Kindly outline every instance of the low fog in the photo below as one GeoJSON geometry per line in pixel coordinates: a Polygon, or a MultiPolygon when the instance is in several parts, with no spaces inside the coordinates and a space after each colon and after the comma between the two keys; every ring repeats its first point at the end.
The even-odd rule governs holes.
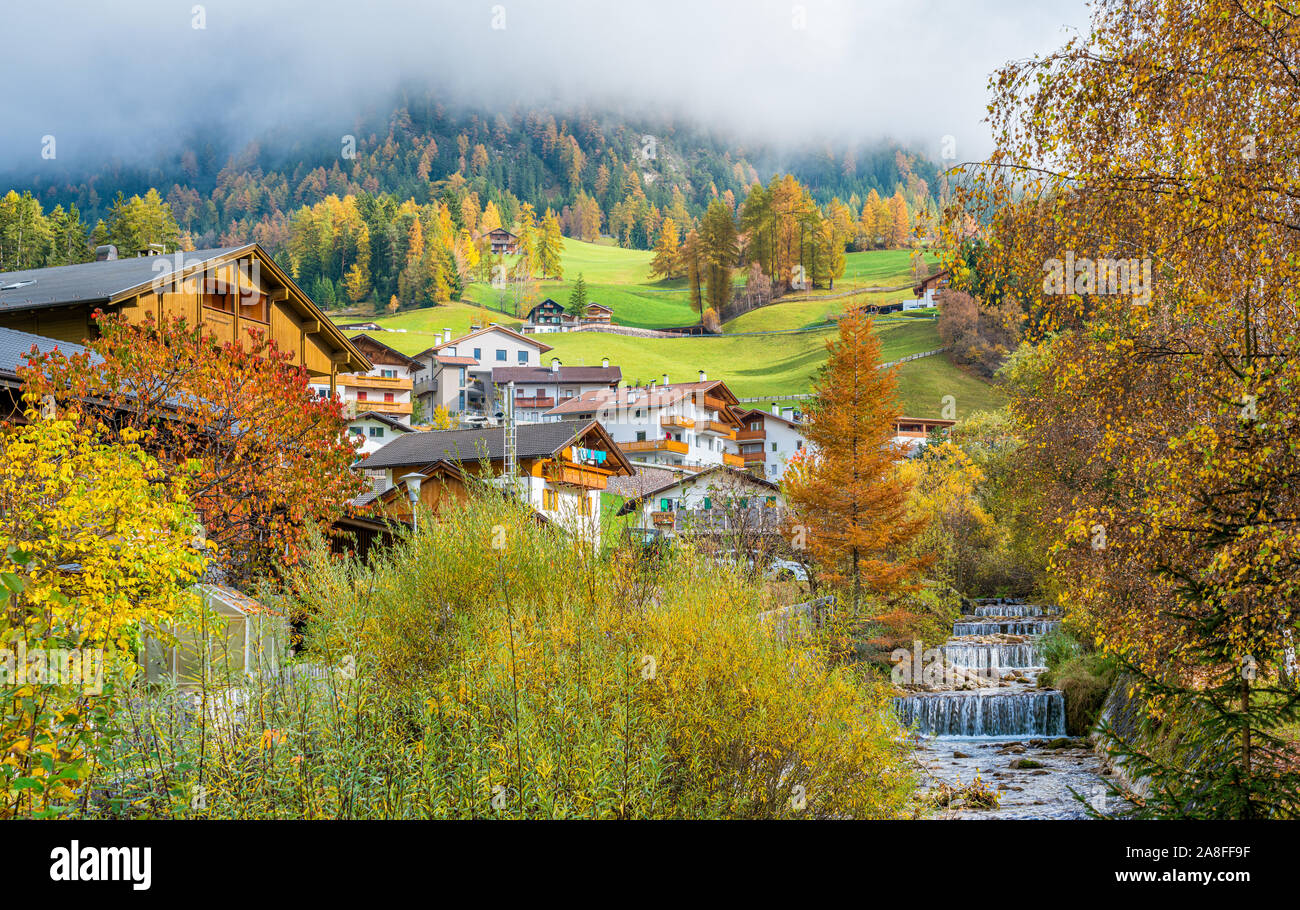
{"type": "Polygon", "coordinates": [[[955,136],[959,158],[978,156],[990,145],[984,118],[987,76],[1002,62],[1053,49],[1088,22],[1083,0],[932,0],[807,0],[803,3],[756,0],[659,0],[637,3],[584,0],[350,0],[211,0],[204,2],[49,0],[0,10],[0,81],[5,86],[4,125],[0,132],[0,171],[25,171],[40,167],[43,136],[55,136],[60,167],[97,167],[111,159],[140,162],[177,145],[196,124],[219,127],[234,145],[272,126],[348,132],[362,106],[382,103],[399,84],[430,86],[448,101],[495,108],[525,104],[673,114],[774,145],[896,138],[937,155],[943,135],[955,136]]]}

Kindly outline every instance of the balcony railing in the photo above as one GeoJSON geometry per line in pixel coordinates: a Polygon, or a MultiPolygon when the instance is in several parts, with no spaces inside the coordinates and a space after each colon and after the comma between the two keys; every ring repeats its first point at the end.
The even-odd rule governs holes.
{"type": "Polygon", "coordinates": [[[747,452],[742,453],[743,464],[748,465],[756,463],[763,463],[766,457],[764,452],[760,450],[761,451],[747,452]]]}
{"type": "Polygon", "coordinates": [[[746,464],[745,460],[742,456],[730,453],[722,453],[723,463],[729,466],[743,468],[746,464]]]}
{"type": "Polygon", "coordinates": [[[767,532],[778,530],[783,520],[785,510],[777,505],[740,508],[684,509],[672,511],[653,511],[650,516],[655,527],[664,530],[672,530],[682,532],[697,532],[744,531],[767,532]]]}
{"type": "Polygon", "coordinates": [[[604,490],[607,485],[608,472],[597,470],[581,465],[563,462],[550,462],[543,467],[543,476],[550,482],[589,489],[604,490]]]}
{"type": "Polygon", "coordinates": [[[687,454],[689,450],[688,443],[667,439],[648,440],[620,443],[620,448],[625,452],[641,452],[666,451],[681,454],[687,454]]]}
{"type": "Polygon", "coordinates": [[[762,441],[766,439],[766,434],[765,429],[752,430],[750,429],[743,429],[736,432],[735,437],[738,442],[749,441],[762,441]]]}
{"type": "Polygon", "coordinates": [[[663,428],[693,429],[695,425],[695,421],[689,418],[673,415],[661,417],[660,423],[663,428]]]}
{"type": "Polygon", "coordinates": [[[354,417],[358,414],[368,411],[387,414],[404,415],[411,415],[414,409],[411,402],[398,402],[364,401],[359,400],[354,402],[349,402],[346,410],[349,417],[354,417]]]}
{"type": "Polygon", "coordinates": [[[528,408],[532,409],[543,408],[551,408],[555,406],[555,401],[554,397],[537,396],[530,397],[515,397],[514,402],[515,408],[528,408]]]}
{"type": "Polygon", "coordinates": [[[700,431],[718,435],[728,439],[736,439],[736,432],[734,428],[727,424],[711,420],[697,422],[700,431]]]}
{"type": "Polygon", "coordinates": [[[413,383],[411,378],[374,376],[361,374],[341,374],[338,378],[338,385],[345,387],[358,388],[372,388],[396,391],[412,389],[413,383]]]}

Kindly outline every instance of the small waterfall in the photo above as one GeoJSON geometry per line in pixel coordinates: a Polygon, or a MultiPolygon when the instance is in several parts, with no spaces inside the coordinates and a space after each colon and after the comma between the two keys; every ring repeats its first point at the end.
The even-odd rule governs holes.
{"type": "Polygon", "coordinates": [[[954,623],[953,632],[954,637],[1003,634],[1018,635],[1044,635],[1059,628],[1060,620],[1009,619],[997,621],[971,621],[954,623]]]}
{"type": "Polygon", "coordinates": [[[1040,605],[1026,604],[1004,604],[1002,605],[977,605],[974,609],[974,615],[984,617],[1035,617],[1049,615],[1057,615],[1057,611],[1053,608],[1047,608],[1040,605]]]}
{"type": "Polygon", "coordinates": [[[971,669],[1010,669],[1033,668],[1044,666],[1035,644],[1028,643],[950,643],[943,646],[944,657],[954,666],[971,669]]]}
{"type": "Polygon", "coordinates": [[[911,695],[894,699],[895,707],[903,723],[929,735],[963,737],[1053,737],[1066,735],[1063,693],[1053,690],[1006,694],[998,689],[972,692],[934,693],[911,695]]]}

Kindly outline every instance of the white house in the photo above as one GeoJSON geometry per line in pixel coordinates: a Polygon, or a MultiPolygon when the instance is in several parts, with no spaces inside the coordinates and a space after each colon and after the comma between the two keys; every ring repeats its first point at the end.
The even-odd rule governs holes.
{"type": "Polygon", "coordinates": [[[644,463],[698,470],[717,465],[743,467],[744,463],[737,447],[736,435],[741,423],[735,413],[739,401],[721,380],[708,381],[704,371],[700,371],[698,381],[672,384],[665,373],[662,384],[592,391],[554,407],[544,415],[545,419],[598,419],[624,452],[644,463]]]}
{"type": "Polygon", "coordinates": [[[392,416],[376,411],[364,411],[348,420],[348,433],[355,437],[360,444],[356,451],[361,455],[367,455],[381,448],[398,436],[416,431],[410,425],[392,416]]]}
{"type": "Polygon", "coordinates": [[[449,329],[437,339],[435,345],[416,355],[422,369],[415,385],[415,393],[427,417],[440,406],[456,416],[491,415],[500,408],[491,372],[495,369],[506,367],[540,367],[540,355],[552,350],[550,346],[505,327],[493,323],[454,339],[449,329]]]}
{"type": "Polygon", "coordinates": [[[773,402],[770,411],[754,409],[737,413],[742,425],[737,434],[737,442],[746,467],[773,481],[781,479],[790,460],[807,448],[802,415],[792,409],[773,402]]]}
{"type": "MultiPolygon", "coordinates": [[[[784,513],[785,501],[777,484],[740,469],[724,466],[716,466],[699,472],[679,475],[646,492],[638,490],[629,497],[619,510],[620,515],[638,513],[641,528],[656,528],[666,532],[731,530],[773,531],[778,527],[784,513]]],[[[620,479],[620,488],[627,489],[627,480],[620,479]]]]}
{"type": "Polygon", "coordinates": [[[377,480],[375,497],[365,497],[367,508],[392,514],[411,514],[401,478],[415,472],[429,479],[421,484],[420,499],[434,513],[445,507],[444,491],[451,489],[459,497],[476,476],[484,475],[504,490],[515,492],[544,518],[586,538],[598,541],[601,530],[600,494],[613,476],[633,474],[633,466],[600,424],[593,419],[520,425],[515,428],[515,473],[512,478],[507,469],[507,438],[504,426],[417,432],[401,436],[354,466],[377,480]]]}
{"type": "Polygon", "coordinates": [[[610,365],[608,358],[603,359],[601,366],[563,366],[557,358],[552,358],[549,368],[512,366],[493,368],[490,381],[504,393],[514,383],[514,415],[517,422],[542,422],[547,412],[558,405],[592,392],[610,392],[616,389],[621,379],[620,367],[610,365]]]}
{"type": "MultiPolygon", "coordinates": [[[[351,416],[369,411],[390,415],[409,425],[413,411],[413,384],[420,367],[419,361],[392,348],[364,333],[350,339],[359,350],[363,350],[374,367],[367,372],[338,374],[336,378],[336,396],[343,402],[346,415],[351,416]]],[[[312,383],[313,391],[320,397],[329,397],[328,383],[312,383]]]]}

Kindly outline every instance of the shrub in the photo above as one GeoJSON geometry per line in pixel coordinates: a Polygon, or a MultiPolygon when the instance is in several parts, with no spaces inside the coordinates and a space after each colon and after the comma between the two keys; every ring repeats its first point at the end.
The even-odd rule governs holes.
{"type": "Polygon", "coordinates": [[[809,642],[788,648],[757,620],[760,584],[742,569],[717,565],[687,547],[675,546],[658,562],[603,558],[499,498],[485,495],[419,524],[421,530],[368,563],[333,558],[320,546],[288,578],[292,599],[310,618],[305,639],[312,661],[341,671],[306,685],[236,686],[247,705],[223,722],[167,734],[161,747],[143,735],[133,743],[137,804],[152,814],[200,814],[212,817],[543,817],[547,818],[890,817],[902,814],[912,787],[906,740],[879,685],[851,669],[833,669],[809,642]],[[168,791],[186,794],[203,785],[203,810],[196,810],[187,796],[168,802],[149,796],[163,788],[146,760],[152,747],[189,769],[168,791]]]}

